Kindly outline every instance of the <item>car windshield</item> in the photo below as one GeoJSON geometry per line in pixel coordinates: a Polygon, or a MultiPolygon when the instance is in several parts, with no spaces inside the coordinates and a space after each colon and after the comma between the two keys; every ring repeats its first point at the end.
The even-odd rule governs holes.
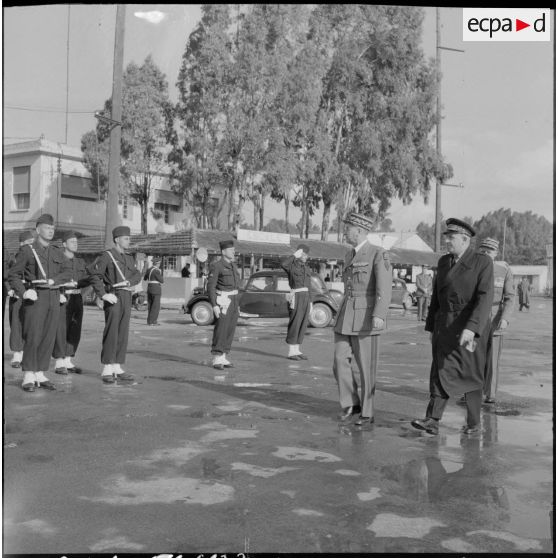
{"type": "Polygon", "coordinates": [[[274,291],[274,280],[273,276],[261,276],[257,277],[254,277],[249,280],[246,287],[246,291],[253,292],[270,291],[274,291]]]}

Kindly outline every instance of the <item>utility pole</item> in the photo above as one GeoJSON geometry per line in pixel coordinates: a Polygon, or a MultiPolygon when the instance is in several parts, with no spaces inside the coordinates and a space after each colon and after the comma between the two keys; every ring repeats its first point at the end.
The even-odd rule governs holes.
{"type": "Polygon", "coordinates": [[[69,3],[68,7],[67,26],[67,51],[66,70],[67,68],[66,77],[66,94],[65,129],[65,142],[66,146],[68,142],[68,125],[69,103],[69,58],[70,52],[69,48],[70,36],[70,12],[71,6],[69,3]]]}
{"type": "Polygon", "coordinates": [[[504,219],[503,234],[503,241],[502,256],[502,260],[506,261],[505,260],[505,256],[506,238],[507,218],[507,215],[504,219]]]}
{"type": "Polygon", "coordinates": [[[119,224],[118,207],[118,198],[120,179],[121,135],[122,103],[123,59],[123,54],[125,23],[125,4],[118,4],[116,14],[115,39],[113,74],[112,103],[111,119],[114,124],[110,133],[110,142],[109,165],[108,187],[106,199],[106,217],[104,246],[109,249],[112,245],[112,230],[119,224]]]}

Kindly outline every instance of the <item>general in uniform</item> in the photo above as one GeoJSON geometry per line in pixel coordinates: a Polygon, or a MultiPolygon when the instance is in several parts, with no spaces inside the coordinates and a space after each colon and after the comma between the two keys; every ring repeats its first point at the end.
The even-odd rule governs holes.
{"type": "Polygon", "coordinates": [[[513,282],[513,274],[508,264],[503,261],[495,261],[499,248],[499,242],[491,238],[484,238],[479,247],[479,251],[489,256],[494,261],[494,295],[492,307],[491,335],[489,339],[485,369],[484,402],[490,404],[495,403],[498,383],[500,360],[503,344],[503,338],[508,326],[513,309],[515,297],[513,282]]]}
{"type": "Polygon", "coordinates": [[[286,342],[289,346],[288,358],[292,360],[307,360],[307,357],[301,352],[300,347],[303,342],[308,323],[309,314],[311,307],[310,285],[312,272],[307,263],[309,252],[309,247],[304,244],[300,244],[293,255],[286,258],[281,262],[281,266],[287,273],[289,284],[291,290],[288,297],[289,305],[289,319],[286,342]]]}
{"type": "Polygon", "coordinates": [[[430,398],[425,418],[411,421],[412,426],[434,435],[438,434],[439,421],[442,416],[449,397],[464,394],[467,408],[467,423],[462,430],[466,434],[472,434],[480,430],[480,416],[487,346],[490,335],[490,315],[493,297],[493,264],[488,256],[476,252],[470,245],[471,239],[475,234],[473,227],[460,219],[451,218],[446,221],[447,229],[444,233],[449,252],[438,260],[438,272],[434,283],[433,294],[424,330],[432,333],[432,363],[430,373],[430,398]]]}
{"type": "Polygon", "coordinates": [[[26,391],[34,391],[36,386],[55,391],[55,385],[44,375],[49,367],[55,340],[60,310],[61,296],[59,285],[69,278],[67,263],[60,248],[49,244],[54,235],[54,221],[52,215],[44,214],[38,218],[36,225],[37,239],[31,244],[22,247],[16,257],[16,262],[9,271],[8,276],[10,286],[18,297],[22,299],[23,314],[23,350],[22,369],[24,373],[22,388],[26,391]]]}
{"type": "Polygon", "coordinates": [[[235,254],[234,239],[219,242],[222,255],[221,259],[213,263],[210,269],[207,284],[208,293],[216,321],[213,333],[211,352],[214,356],[213,367],[220,370],[233,366],[231,362],[227,359],[227,355],[230,351],[239,314],[238,290],[240,283],[238,270],[234,260],[235,254]]]}
{"type": "Polygon", "coordinates": [[[385,330],[385,322],[391,298],[392,281],[389,255],[384,249],[369,242],[367,236],[374,226],[373,219],[352,212],[346,219],[346,240],[355,247],[346,257],[343,275],[344,287],[344,297],[334,325],[334,359],[333,370],[338,386],[340,403],[343,413],[338,417],[342,423],[351,420],[353,415],[360,413],[360,417],[355,421],[355,425],[360,426],[368,425],[374,422],[374,400],[379,349],[380,334],[385,330]],[[360,398],[356,381],[351,368],[352,360],[356,361],[360,375],[360,398]]]}
{"type": "Polygon", "coordinates": [[[78,249],[78,243],[77,234],[73,231],[65,231],[62,237],[62,241],[64,249],[64,256],[67,260],[70,271],[70,280],[61,289],[66,300],[61,306],[55,343],[52,357],[56,359],[55,366],[55,373],[63,375],[70,373],[80,374],[82,370],[73,363],[71,359],[75,356],[81,337],[83,314],[83,302],[81,289],[90,285],[96,280],[88,271],[84,260],[74,255],[78,249]]]}
{"type": "Polygon", "coordinates": [[[127,252],[130,244],[130,229],[126,226],[120,226],[113,229],[112,235],[115,247],[104,252],[92,265],[90,271],[92,275],[98,278],[93,285],[96,293],[104,302],[105,325],[103,333],[101,359],[103,366],[101,376],[104,383],[114,383],[116,379],[120,381],[134,381],[134,376],[124,371],[121,366],[125,361],[127,349],[129,332],[129,325],[131,314],[133,286],[140,282],[142,275],[135,265],[135,258],[127,252]]]}
{"type": "MultiPolygon", "coordinates": [[[[23,332],[22,328],[23,310],[21,297],[17,296],[6,279],[7,287],[7,294],[9,298],[9,319],[10,329],[9,346],[13,354],[10,365],[14,368],[20,368],[23,355],[23,332]]],[[[19,247],[34,243],[34,237],[31,231],[25,231],[19,234],[19,247]]],[[[9,270],[15,264],[16,260],[14,255],[8,262],[7,269],[9,270]]]]}
{"type": "Polygon", "coordinates": [[[143,279],[147,282],[147,296],[148,306],[147,325],[152,326],[159,326],[158,320],[162,290],[161,286],[164,282],[163,274],[158,266],[161,261],[157,258],[153,258],[151,264],[146,271],[143,279]]]}
{"type": "Polygon", "coordinates": [[[416,293],[418,305],[417,318],[420,321],[425,321],[432,294],[432,290],[433,280],[430,274],[426,273],[426,269],[424,265],[422,268],[422,272],[416,276],[416,293]]]}

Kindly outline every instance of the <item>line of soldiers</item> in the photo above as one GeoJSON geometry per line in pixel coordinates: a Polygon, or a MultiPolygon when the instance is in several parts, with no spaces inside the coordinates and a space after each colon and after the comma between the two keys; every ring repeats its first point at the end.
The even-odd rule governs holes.
{"type": "Polygon", "coordinates": [[[76,256],[79,241],[75,232],[67,230],[62,237],[62,248],[51,243],[55,232],[53,216],[43,213],[36,222],[36,239],[29,231],[20,235],[20,247],[14,261],[10,262],[7,275],[7,287],[10,298],[10,348],[13,352],[12,366],[23,370],[22,389],[28,393],[40,388],[55,390],[56,386],[46,377],[51,357],[55,358],[55,374],[82,373],[72,361],[80,342],[83,314],[81,288],[91,285],[103,304],[105,323],[102,341],[101,361],[103,365],[101,376],[104,383],[113,383],[117,380],[127,382],[135,380],[133,375],[125,372],[121,367],[125,362],[132,302],[132,287],[140,282],[142,275],[136,268],[133,256],[127,253],[130,243],[130,228],[123,225],[112,230],[115,247],[102,253],[91,266],[86,267],[84,260],[76,256]]]}

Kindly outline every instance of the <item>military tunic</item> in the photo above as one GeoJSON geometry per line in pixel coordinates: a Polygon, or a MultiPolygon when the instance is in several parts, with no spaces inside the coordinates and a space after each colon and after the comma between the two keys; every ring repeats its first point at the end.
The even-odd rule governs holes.
{"type": "Polygon", "coordinates": [[[311,279],[311,271],[308,265],[297,258],[290,256],[282,261],[281,266],[287,273],[290,287],[292,290],[297,289],[307,289],[296,292],[293,292],[294,300],[294,310],[289,303],[289,320],[286,341],[287,344],[294,345],[298,345],[302,344],[307,327],[311,303],[310,287],[311,279]]]}
{"type": "MultiPolygon", "coordinates": [[[[19,352],[23,351],[23,343],[24,345],[22,326],[23,313],[22,298],[17,296],[9,297],[9,306],[8,310],[10,330],[9,345],[11,352],[19,352]]],[[[7,264],[7,268],[8,272],[12,268],[16,261],[15,255],[10,258],[7,264]]],[[[7,280],[6,279],[5,284],[6,291],[12,290],[7,280]]]]}
{"type": "Polygon", "coordinates": [[[338,385],[341,408],[360,405],[362,417],[374,418],[374,401],[376,372],[379,354],[379,336],[384,329],[373,329],[373,317],[381,318],[385,321],[390,303],[392,286],[390,256],[383,248],[373,245],[366,241],[358,251],[351,250],[345,260],[343,278],[345,291],[343,300],[334,325],[334,339],[335,345],[333,371],[338,385]],[[351,356],[359,366],[361,394],[359,399],[358,388],[351,367],[351,356]]]}
{"type": "Polygon", "coordinates": [[[142,276],[140,271],[135,266],[135,260],[133,256],[127,253],[121,253],[115,247],[107,251],[103,252],[92,265],[89,271],[94,277],[98,278],[93,285],[97,296],[101,297],[108,293],[115,294],[118,300],[114,305],[104,301],[105,327],[103,333],[101,360],[101,364],[124,364],[127,350],[132,301],[132,287],[140,282],[142,276]],[[108,252],[110,252],[118,264],[119,272],[108,252]],[[124,281],[129,282],[129,286],[115,286],[124,281]]]}
{"type": "Polygon", "coordinates": [[[15,263],[8,272],[8,279],[11,287],[22,301],[22,334],[24,342],[23,348],[22,371],[27,372],[48,371],[55,340],[60,310],[60,284],[64,283],[70,279],[69,267],[62,251],[59,247],[51,245],[43,246],[37,238],[32,245],[24,245],[17,254],[15,263]],[[27,299],[23,300],[23,293],[29,289],[34,289],[37,294],[37,301],[27,299]],[[42,272],[32,251],[35,250],[42,267],[42,272]],[[49,286],[48,281],[52,280],[53,284],[49,286]]]}
{"type": "Polygon", "coordinates": [[[209,297],[212,307],[220,306],[221,310],[220,317],[216,319],[213,335],[211,354],[217,354],[228,353],[231,347],[238,318],[239,313],[238,290],[240,283],[239,274],[236,265],[232,262],[227,262],[222,258],[212,264],[209,273],[207,287],[209,297]],[[225,306],[227,305],[226,299],[230,302],[224,313],[223,301],[225,306]],[[230,296],[222,293],[233,292],[237,293],[230,296]]]}
{"type": "Polygon", "coordinates": [[[163,275],[160,269],[152,265],[146,272],[143,279],[148,282],[147,289],[148,313],[147,320],[147,324],[153,324],[157,322],[160,310],[160,305],[162,290],[161,284],[164,283],[163,275]]]}

